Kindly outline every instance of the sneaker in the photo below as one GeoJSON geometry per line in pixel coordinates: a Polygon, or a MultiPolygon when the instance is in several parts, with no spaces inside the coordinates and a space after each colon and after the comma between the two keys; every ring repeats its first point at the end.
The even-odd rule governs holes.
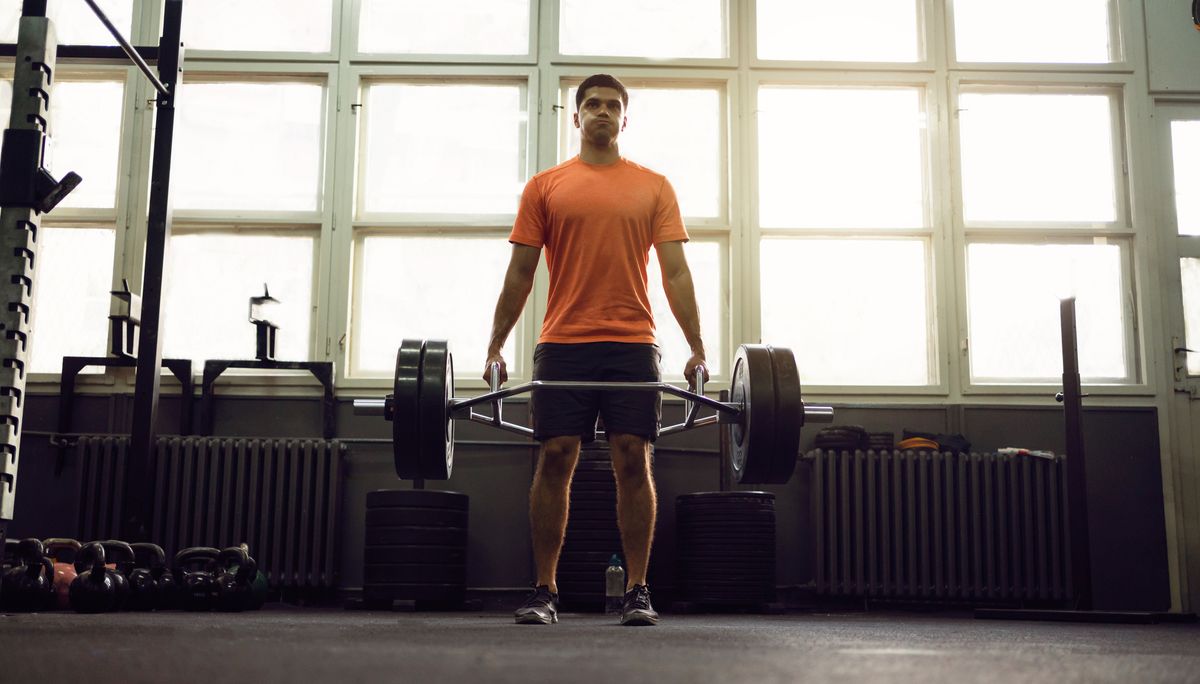
{"type": "Polygon", "coordinates": [[[514,615],[516,624],[552,624],[558,622],[557,613],[559,597],[557,593],[551,593],[546,585],[536,587],[533,593],[528,597],[523,605],[515,611],[514,615]]]}
{"type": "Polygon", "coordinates": [[[634,587],[624,595],[621,624],[628,626],[648,626],[657,624],[659,617],[657,612],[652,608],[650,600],[650,591],[646,585],[634,585],[634,587]]]}

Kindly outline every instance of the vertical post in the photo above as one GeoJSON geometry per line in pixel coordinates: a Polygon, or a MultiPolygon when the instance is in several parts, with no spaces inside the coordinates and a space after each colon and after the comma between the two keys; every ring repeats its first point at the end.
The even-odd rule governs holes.
{"type": "Polygon", "coordinates": [[[157,96],[157,112],[153,150],[147,234],[142,290],[142,310],[130,454],[126,468],[121,529],[123,538],[129,541],[148,541],[153,507],[152,484],[154,480],[153,452],[160,387],[161,350],[161,305],[163,273],[171,232],[170,175],[177,92],[182,81],[181,70],[183,51],[181,40],[182,0],[165,0],[163,32],[159,47],[158,76],[169,92],[157,96]]]}
{"type": "MultiPolygon", "coordinates": [[[[6,193],[0,215],[0,310],[0,546],[6,537],[8,523],[13,519],[17,478],[31,328],[32,304],[40,216],[29,197],[17,198],[6,193]]],[[[0,163],[0,175],[31,188],[42,167],[45,137],[48,130],[50,99],[57,44],[53,27],[46,17],[46,0],[25,0],[20,21],[13,82],[11,114],[0,163]]]]}
{"type": "MultiPolygon", "coordinates": [[[[718,423],[717,427],[719,438],[719,491],[731,491],[733,486],[732,478],[731,453],[731,424],[718,423]]],[[[730,390],[720,390],[719,399],[722,403],[728,402],[730,397],[730,390]]]]}
{"type": "Polygon", "coordinates": [[[1089,522],[1087,499],[1086,470],[1082,425],[1082,391],[1078,360],[1075,297],[1061,300],[1061,332],[1063,356],[1063,399],[1065,420],[1066,454],[1066,488],[1069,522],[1071,526],[1070,545],[1071,572],[1077,610],[1092,610],[1092,595],[1089,522]]]}

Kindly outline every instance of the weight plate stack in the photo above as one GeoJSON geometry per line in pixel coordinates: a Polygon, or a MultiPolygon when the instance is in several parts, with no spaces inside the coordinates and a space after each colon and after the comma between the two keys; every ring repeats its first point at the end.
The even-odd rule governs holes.
{"type": "Polygon", "coordinates": [[[461,605],[465,596],[469,497],[457,492],[426,490],[378,490],[367,493],[366,502],[363,597],[368,605],[389,605],[394,600],[412,600],[429,607],[456,607],[461,605]]]}
{"type": "Polygon", "coordinates": [[[572,481],[569,517],[564,544],[559,561],[557,579],[563,609],[574,612],[600,612],[604,608],[605,571],[613,554],[623,555],[616,513],[616,485],[607,449],[584,447],[572,481]]]}
{"type": "Polygon", "coordinates": [[[775,521],[774,494],[755,491],[711,492],[682,495],[677,498],[676,514],[679,585],[683,600],[703,604],[754,606],[775,601],[775,521]]]}

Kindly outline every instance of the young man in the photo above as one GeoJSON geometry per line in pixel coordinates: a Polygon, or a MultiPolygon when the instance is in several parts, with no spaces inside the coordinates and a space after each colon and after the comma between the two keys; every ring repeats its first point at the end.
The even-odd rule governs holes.
{"type": "MultiPolygon", "coordinates": [[[[682,245],[688,238],[672,187],[663,176],[622,158],[616,141],[626,125],[627,90],[615,77],[599,73],[584,80],[577,90],[574,124],[580,131],[580,155],[535,176],[526,184],[510,239],[514,249],[496,309],[484,376],[490,382],[490,365],[498,362],[502,381],[508,379],[501,348],[521,312],[531,288],[541,249],[546,248],[550,282],[546,315],[534,357],[533,378],[539,380],[659,382],[661,375],[647,284],[649,249],[656,248],[670,306],[692,350],[683,372],[689,377],[706,362],[693,286],[682,245]]],[[[534,436],[542,444],[530,496],[530,520],[537,575],[534,592],[514,616],[519,624],[557,623],[556,570],[567,522],[571,478],[578,460],[581,441],[593,441],[597,414],[603,418],[617,484],[617,514],[627,566],[627,583],[621,622],[626,625],[653,625],[659,618],[651,605],[646,575],[656,515],[656,499],[648,446],[657,437],[660,421],[659,393],[535,390],[532,400],[534,436]]]]}

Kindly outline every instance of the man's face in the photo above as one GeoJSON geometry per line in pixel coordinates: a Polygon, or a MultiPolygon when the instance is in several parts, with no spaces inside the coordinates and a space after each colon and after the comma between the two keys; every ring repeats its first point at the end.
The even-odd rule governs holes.
{"type": "Polygon", "coordinates": [[[620,92],[612,87],[593,86],[586,90],[578,111],[574,114],[574,125],[581,130],[581,137],[598,147],[607,147],[614,143],[626,124],[626,118],[620,92]]]}

